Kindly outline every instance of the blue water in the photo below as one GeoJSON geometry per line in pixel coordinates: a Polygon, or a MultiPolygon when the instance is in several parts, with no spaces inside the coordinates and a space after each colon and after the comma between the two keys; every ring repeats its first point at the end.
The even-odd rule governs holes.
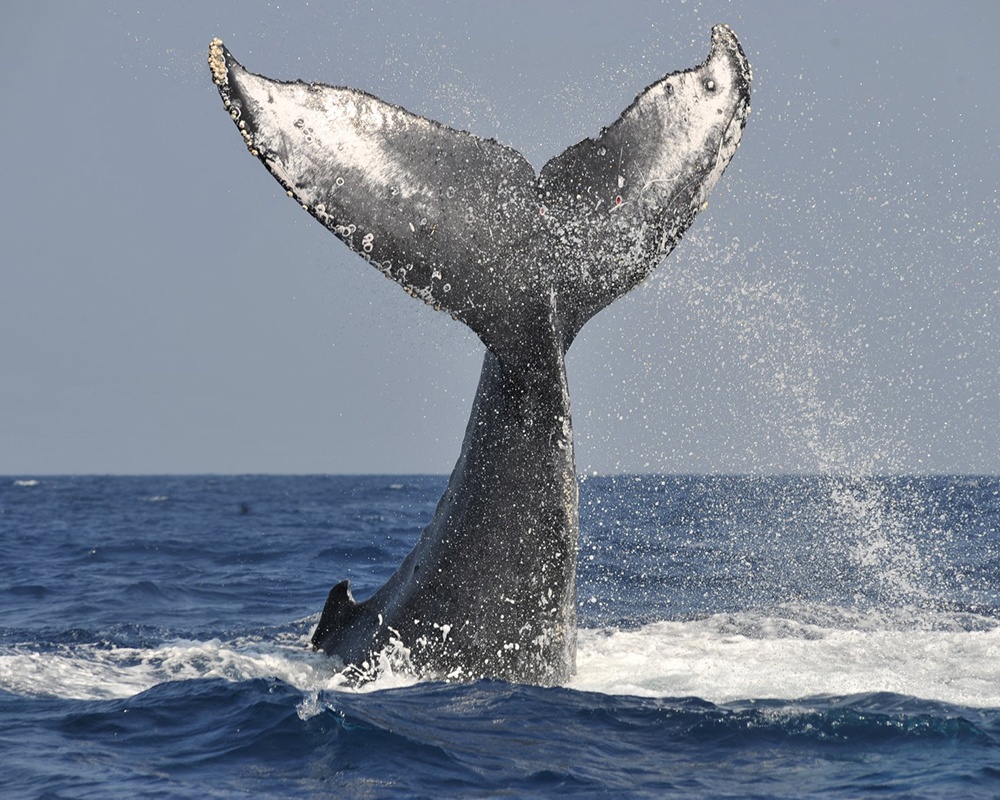
{"type": "Polygon", "coordinates": [[[825,797],[994,798],[1000,796],[1000,478],[901,479],[654,477],[590,478],[581,484],[580,630],[577,676],[564,687],[542,688],[485,681],[473,684],[418,683],[406,673],[405,651],[384,654],[379,680],[361,689],[347,687],[328,659],[305,646],[328,589],[346,576],[361,598],[389,576],[429,519],[445,483],[441,477],[0,477],[0,797],[548,797],[825,797]]]}

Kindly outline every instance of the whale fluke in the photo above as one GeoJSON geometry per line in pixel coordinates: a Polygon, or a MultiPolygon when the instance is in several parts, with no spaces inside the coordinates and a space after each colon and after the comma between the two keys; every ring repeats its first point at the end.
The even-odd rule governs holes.
{"type": "Polygon", "coordinates": [[[394,639],[408,649],[414,666],[430,675],[469,679],[485,676],[553,684],[573,673],[575,656],[575,578],[579,514],[564,354],[588,319],[643,280],[679,242],[736,151],[749,111],[750,68],[733,31],[723,24],[713,28],[711,53],[699,67],[669,74],[644,90],[613,124],[547,162],[538,174],[515,149],[426,119],[359,90],[310,83],[277,81],[246,71],[217,38],[210,46],[209,61],[214,81],[247,146],[296,201],[354,251],[413,296],[469,325],[488,349],[460,457],[430,525],[395,575],[369,599],[356,603],[345,580],[332,588],[312,643],[350,665],[362,665],[394,639]]]}

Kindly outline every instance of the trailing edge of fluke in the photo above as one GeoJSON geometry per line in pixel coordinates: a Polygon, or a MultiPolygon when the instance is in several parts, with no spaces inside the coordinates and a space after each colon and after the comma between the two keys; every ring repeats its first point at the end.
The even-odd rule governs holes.
{"type": "Polygon", "coordinates": [[[396,573],[366,601],[356,603],[346,580],[331,589],[312,642],[362,677],[371,674],[379,654],[391,649],[423,676],[467,680],[485,677],[543,684],[565,681],[575,668],[578,497],[564,356],[585,321],[643,280],[677,244],[736,152],[749,112],[750,67],[733,31],[721,24],[713,28],[711,53],[702,65],[665,76],[644,90],[613,124],[549,161],[539,173],[514,149],[418,116],[362,91],[312,83],[275,81],[245,70],[217,38],[210,45],[209,66],[225,106],[250,150],[298,203],[355,252],[413,296],[467,324],[487,346],[480,381],[460,456],[434,517],[396,573]]]}

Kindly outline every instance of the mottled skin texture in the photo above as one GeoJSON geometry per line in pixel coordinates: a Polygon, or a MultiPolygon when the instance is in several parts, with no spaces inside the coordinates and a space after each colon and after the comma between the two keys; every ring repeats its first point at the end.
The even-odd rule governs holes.
{"type": "Polygon", "coordinates": [[[515,150],[415,115],[358,90],[272,80],[247,72],[216,39],[208,56],[214,80],[247,145],[298,202],[348,246],[412,294],[470,326],[488,348],[460,457],[433,519],[396,573],[368,600],[356,604],[345,581],[332,588],[312,644],[364,673],[374,656],[394,642],[408,650],[411,665],[425,675],[465,679],[488,677],[550,685],[570,677],[575,663],[578,502],[564,355],[585,321],[641,281],[676,245],[734,154],[749,112],[749,67],[734,34],[725,26],[715,27],[710,56],[700,67],[669,75],[647,88],[613,125],[552,159],[538,174],[515,150]]]}

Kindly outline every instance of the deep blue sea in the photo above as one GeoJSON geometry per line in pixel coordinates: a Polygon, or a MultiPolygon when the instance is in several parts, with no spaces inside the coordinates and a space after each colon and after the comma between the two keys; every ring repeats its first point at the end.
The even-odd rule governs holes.
{"type": "Polygon", "coordinates": [[[331,586],[347,576],[360,600],[390,575],[428,522],[445,484],[444,477],[0,477],[0,798],[313,797],[1000,798],[1000,478],[594,477],[581,483],[580,630],[577,675],[565,687],[545,688],[499,683],[417,683],[405,671],[405,651],[385,654],[377,681],[357,689],[346,684],[327,657],[308,650],[308,638],[331,586]]]}

